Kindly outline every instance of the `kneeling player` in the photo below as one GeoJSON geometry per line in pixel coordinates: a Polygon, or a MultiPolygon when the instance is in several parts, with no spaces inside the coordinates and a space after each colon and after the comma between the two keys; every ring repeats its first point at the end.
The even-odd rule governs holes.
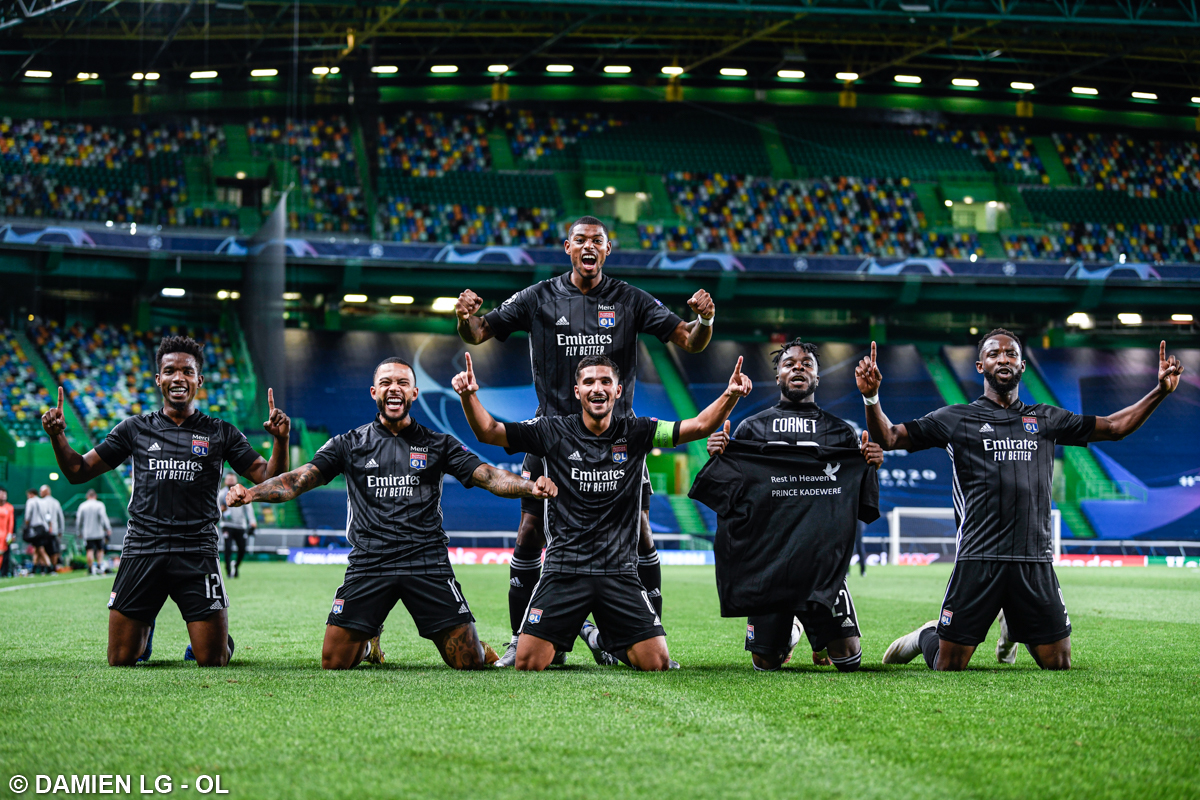
{"type": "MultiPolygon", "coordinates": [[[[823,447],[859,447],[868,463],[878,468],[883,462],[882,447],[869,441],[865,431],[860,441],[848,423],[816,405],[815,392],[819,385],[819,362],[817,346],[797,338],[788,342],[772,354],[780,396],[778,405],[742,420],[733,436],[739,440],[794,444],[811,442],[823,447]]],[[[807,635],[813,654],[813,663],[822,666],[834,665],[842,672],[856,671],[861,665],[860,635],[855,609],[846,580],[843,576],[836,586],[817,587],[817,593],[832,593],[837,597],[832,608],[810,600],[793,612],[748,617],[745,649],[751,653],[755,670],[775,671],[789,661],[802,633],[807,635]]],[[[723,453],[730,439],[727,421],[724,428],[709,436],[706,448],[711,457],[723,453]]]]}
{"type": "Polygon", "coordinates": [[[134,482],[121,563],[109,601],[108,662],[112,665],[128,665],[150,659],[155,618],[169,596],[178,604],[191,640],[184,657],[205,666],[224,666],[232,654],[234,642],[228,632],[227,598],[217,558],[218,526],[217,490],[224,462],[255,484],[287,471],[290,419],[273,405],[273,393],[268,389],[270,417],[263,427],[275,439],[269,463],[256,453],[241,432],[227,422],[206,416],[195,408],[195,398],[202,383],[203,346],[186,336],[164,337],[158,349],[156,383],[163,396],[163,409],[122,420],[94,449],[81,456],[71,448],[64,433],[63,388],[59,387],[58,406],[46,412],[41,421],[50,438],[60,468],[71,484],[87,482],[132,458],[134,482]]]}
{"type": "Polygon", "coordinates": [[[627,665],[643,670],[665,670],[671,666],[664,630],[637,572],[644,458],[655,447],[671,447],[707,436],[721,424],[740,398],[751,392],[751,380],[741,374],[741,357],[724,394],[695,418],[673,423],[644,417],[613,417],[613,408],[622,391],[618,366],[605,355],[583,357],[576,368],[574,393],[582,405],[582,415],[545,416],[518,423],[498,423],[483,407],[476,394],[478,388],[468,354],[465,371],[454,377],[452,386],[459,393],[467,419],[479,441],[542,457],[547,475],[561,488],[558,497],[547,505],[547,552],[543,570],[520,631],[515,665],[518,670],[544,670],[557,651],[569,651],[589,614],[594,613],[605,640],[598,645],[627,665]]]}
{"type": "Polygon", "coordinates": [[[483,463],[454,437],[424,428],[409,415],[418,391],[410,364],[396,357],[385,359],[376,369],[370,392],[379,410],[373,422],[331,439],[302,467],[251,489],[235,484],[228,492],[227,503],[232,509],[252,502],[283,503],[340,475],[346,474],[349,505],[347,536],[353,548],[343,585],[337,590],[327,625],[322,654],[323,669],[350,669],[364,660],[382,664],[384,657],[379,640],[385,619],[398,601],[403,601],[422,637],[433,640],[446,663],[457,670],[485,668],[498,658],[491,648],[479,640],[472,615],[450,564],[440,508],[443,474],[451,474],[467,487],[482,486],[500,497],[552,498],[557,490],[549,478],[540,478],[536,484],[483,463]]]}

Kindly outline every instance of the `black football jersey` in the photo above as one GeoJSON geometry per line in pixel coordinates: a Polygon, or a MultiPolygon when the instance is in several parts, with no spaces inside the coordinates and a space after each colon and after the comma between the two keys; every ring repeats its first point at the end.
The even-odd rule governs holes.
{"type": "Polygon", "coordinates": [[[905,424],[911,443],[910,452],[939,446],[949,453],[953,469],[952,496],[957,526],[957,558],[964,560],[990,560],[1040,562],[1052,562],[1051,497],[1055,445],[1085,446],[1095,427],[1096,417],[1078,415],[1061,408],[1042,404],[1027,405],[1019,401],[1006,409],[983,396],[973,402],[945,407],[905,424]]]}
{"type": "Polygon", "coordinates": [[[858,447],[859,443],[855,432],[849,423],[821,409],[814,403],[797,403],[782,399],[777,405],[744,419],[734,431],[733,439],[763,442],[774,442],[796,444],[809,442],[825,447],[858,447]]]}
{"type": "Polygon", "coordinates": [[[133,488],[128,508],[129,520],[122,548],[123,557],[167,553],[185,553],[217,557],[220,512],[217,503],[218,486],[222,483],[224,462],[240,474],[249,468],[259,456],[241,432],[231,424],[196,411],[178,426],[161,409],[122,420],[95,449],[97,455],[113,469],[132,457],[133,488]]]}
{"type": "Polygon", "coordinates": [[[666,342],[682,320],[646,292],[618,279],[603,275],[599,284],[584,296],[572,282],[569,272],[521,290],[484,316],[495,337],[503,343],[513,331],[527,331],[536,393],[539,401],[538,416],[566,416],[579,413],[581,404],[574,394],[576,366],[587,355],[606,355],[618,365],[623,388],[614,408],[614,418],[631,414],[636,380],[638,333],[649,333],[666,342]]]}
{"type": "Polygon", "coordinates": [[[608,429],[598,437],[587,429],[580,414],[542,417],[518,423],[505,423],[510,452],[525,452],[543,459],[545,472],[558,487],[557,497],[546,501],[545,519],[547,550],[543,571],[582,574],[610,574],[637,573],[637,543],[640,536],[641,502],[645,458],[653,447],[671,448],[678,442],[679,422],[660,422],[650,417],[614,417],[608,429]]]}
{"type": "Polygon", "coordinates": [[[717,587],[723,616],[749,616],[792,611],[811,601],[832,609],[850,566],[858,521],[870,523],[879,517],[878,481],[875,468],[867,464],[857,446],[832,448],[735,440],[699,472],[688,495],[718,514],[718,530],[714,545],[717,587]]]}
{"type": "Polygon", "coordinates": [[[449,541],[442,527],[441,505],[443,475],[450,474],[470,489],[474,472],[483,462],[453,436],[431,430],[413,421],[395,436],[377,420],[331,439],[310,460],[327,481],[342,473],[347,477],[347,536],[352,548],[347,573],[370,575],[426,574],[449,574],[451,570],[447,548],[449,541]]]}

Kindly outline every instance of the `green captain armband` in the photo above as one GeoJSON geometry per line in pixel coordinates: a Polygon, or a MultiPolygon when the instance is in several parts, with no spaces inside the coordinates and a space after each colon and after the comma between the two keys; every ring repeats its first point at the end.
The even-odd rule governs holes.
{"type": "Polygon", "coordinates": [[[672,448],[676,445],[675,437],[679,426],[679,422],[666,421],[658,420],[653,439],[653,446],[659,448],[672,448]]]}

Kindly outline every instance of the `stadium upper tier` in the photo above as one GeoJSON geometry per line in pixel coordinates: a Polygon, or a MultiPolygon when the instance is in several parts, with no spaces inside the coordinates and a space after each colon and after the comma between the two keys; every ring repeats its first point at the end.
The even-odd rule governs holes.
{"type": "Polygon", "coordinates": [[[1054,133],[1053,138],[1066,170],[1083,186],[1127,192],[1136,197],[1163,197],[1165,192],[1172,190],[1200,191],[1200,147],[1195,140],[1160,140],[1156,138],[1094,133],[1054,133]]]}
{"type": "Polygon", "coordinates": [[[624,125],[625,119],[609,113],[603,114],[592,112],[573,114],[557,114],[550,112],[537,112],[527,109],[518,109],[510,116],[506,126],[510,146],[516,159],[538,169],[578,169],[580,160],[580,141],[624,125]]]}
{"type": "Polygon", "coordinates": [[[19,441],[36,442],[49,441],[40,423],[41,414],[52,404],[48,388],[42,385],[37,377],[37,373],[29,359],[33,355],[25,352],[16,336],[10,330],[0,327],[0,396],[0,417],[3,421],[3,427],[19,441]]]}

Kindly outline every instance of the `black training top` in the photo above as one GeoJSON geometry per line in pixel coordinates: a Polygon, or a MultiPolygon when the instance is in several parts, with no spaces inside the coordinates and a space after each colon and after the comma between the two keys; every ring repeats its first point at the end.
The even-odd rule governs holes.
{"type": "Polygon", "coordinates": [[[854,430],[848,423],[834,415],[821,409],[814,403],[797,403],[782,399],[777,405],[746,418],[736,428],[733,439],[794,444],[809,442],[826,447],[857,447],[859,443],[854,430]]]}
{"type": "Polygon", "coordinates": [[[678,441],[679,424],[648,417],[614,417],[608,429],[598,437],[586,428],[580,413],[569,416],[540,417],[525,422],[505,424],[510,452],[524,452],[544,458],[545,472],[558,487],[557,497],[548,501],[545,518],[547,550],[543,571],[554,573],[595,574],[636,574],[644,461],[652,447],[673,447],[678,441]]]}
{"type": "Polygon", "coordinates": [[[538,416],[566,416],[580,412],[580,401],[574,396],[575,370],[580,360],[587,355],[606,355],[616,363],[620,371],[623,390],[614,407],[614,418],[631,414],[636,378],[638,333],[650,333],[666,343],[681,319],[646,292],[620,280],[603,275],[598,285],[584,296],[572,282],[569,273],[540,282],[518,292],[483,317],[497,338],[503,343],[515,330],[527,331],[536,392],[539,400],[538,416]]]}
{"type": "Polygon", "coordinates": [[[128,508],[129,520],[122,548],[123,557],[165,553],[186,553],[217,557],[218,552],[219,511],[216,495],[222,478],[222,465],[226,462],[240,475],[260,457],[241,432],[231,424],[196,411],[180,425],[176,425],[161,409],[128,418],[119,423],[94,450],[109,467],[115,468],[132,456],[133,489],[128,508]]]}
{"type": "Polygon", "coordinates": [[[946,449],[952,459],[953,475],[952,496],[958,530],[958,560],[1053,562],[1051,519],[1051,493],[1055,445],[1085,446],[1095,427],[1096,417],[1078,415],[1061,408],[1042,404],[1026,405],[1019,401],[1006,409],[983,396],[972,403],[947,406],[905,424],[911,443],[910,452],[939,446],[946,449]]]}
{"type": "Polygon", "coordinates": [[[310,460],[327,481],[344,472],[347,479],[347,536],[352,548],[347,573],[371,575],[449,574],[448,539],[442,528],[441,500],[443,475],[449,473],[469,488],[473,485],[472,475],[483,462],[454,437],[428,429],[414,420],[395,436],[377,420],[331,439],[310,460]]]}

